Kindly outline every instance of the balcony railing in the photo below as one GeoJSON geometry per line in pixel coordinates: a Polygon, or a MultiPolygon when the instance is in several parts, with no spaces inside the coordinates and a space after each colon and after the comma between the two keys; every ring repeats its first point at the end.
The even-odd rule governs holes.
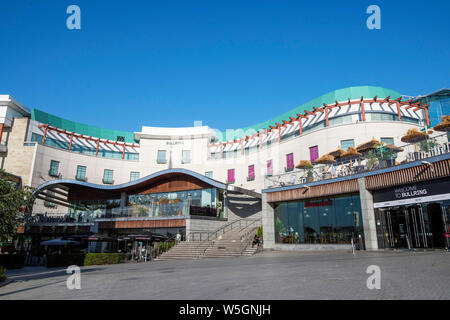
{"type": "Polygon", "coordinates": [[[401,164],[422,160],[436,156],[450,153],[450,144],[448,140],[447,134],[441,134],[415,144],[409,144],[398,146],[404,150],[397,153],[390,153],[389,156],[381,150],[377,151],[376,156],[368,157],[367,155],[351,160],[342,160],[336,159],[336,163],[332,164],[316,164],[311,170],[303,169],[295,169],[288,173],[270,176],[265,176],[264,188],[267,189],[308,183],[314,181],[320,181],[359,174],[389,167],[394,167],[401,164]]]}

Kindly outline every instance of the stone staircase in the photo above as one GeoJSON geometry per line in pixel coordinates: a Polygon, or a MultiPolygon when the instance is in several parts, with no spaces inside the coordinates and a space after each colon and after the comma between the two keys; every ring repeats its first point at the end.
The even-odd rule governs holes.
{"type": "Polygon", "coordinates": [[[178,244],[162,254],[156,260],[160,261],[165,260],[197,259],[201,258],[204,254],[205,250],[212,244],[212,241],[183,241],[178,244]]]}
{"type": "Polygon", "coordinates": [[[166,260],[196,259],[211,258],[217,258],[243,256],[250,256],[256,253],[260,248],[256,246],[252,248],[251,243],[252,240],[257,231],[257,226],[253,225],[248,227],[238,228],[227,231],[216,239],[211,241],[185,241],[181,242],[176,246],[165,252],[155,260],[161,261],[166,260]]]}

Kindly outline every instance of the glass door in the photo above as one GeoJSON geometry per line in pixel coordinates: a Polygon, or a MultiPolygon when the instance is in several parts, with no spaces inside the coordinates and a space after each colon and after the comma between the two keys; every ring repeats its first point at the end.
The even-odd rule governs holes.
{"type": "Polygon", "coordinates": [[[450,242],[450,206],[443,206],[445,205],[441,206],[442,212],[442,219],[444,227],[445,247],[448,250],[450,242]]]}

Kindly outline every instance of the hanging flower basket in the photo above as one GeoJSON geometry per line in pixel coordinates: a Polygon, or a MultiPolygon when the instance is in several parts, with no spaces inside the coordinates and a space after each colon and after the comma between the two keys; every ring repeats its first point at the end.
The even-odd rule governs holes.
{"type": "Polygon", "coordinates": [[[408,130],[406,135],[401,138],[401,141],[407,143],[415,143],[428,139],[429,135],[428,134],[424,132],[420,132],[418,129],[414,128],[408,130]]]}

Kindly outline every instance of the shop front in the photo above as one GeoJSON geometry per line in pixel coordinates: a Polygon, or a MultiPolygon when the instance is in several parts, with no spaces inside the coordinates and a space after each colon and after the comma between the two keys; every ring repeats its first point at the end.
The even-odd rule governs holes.
{"type": "Polygon", "coordinates": [[[324,198],[316,198],[294,201],[276,203],[274,209],[275,243],[280,244],[305,244],[338,245],[343,244],[347,245],[352,243],[352,239],[363,245],[363,230],[361,210],[361,204],[359,194],[348,194],[350,195],[335,196],[324,198]]]}
{"type": "Polygon", "coordinates": [[[450,232],[449,226],[450,214],[450,179],[446,178],[437,180],[421,182],[377,191],[373,193],[377,234],[378,244],[379,248],[411,249],[412,248],[448,248],[450,232]]]}

